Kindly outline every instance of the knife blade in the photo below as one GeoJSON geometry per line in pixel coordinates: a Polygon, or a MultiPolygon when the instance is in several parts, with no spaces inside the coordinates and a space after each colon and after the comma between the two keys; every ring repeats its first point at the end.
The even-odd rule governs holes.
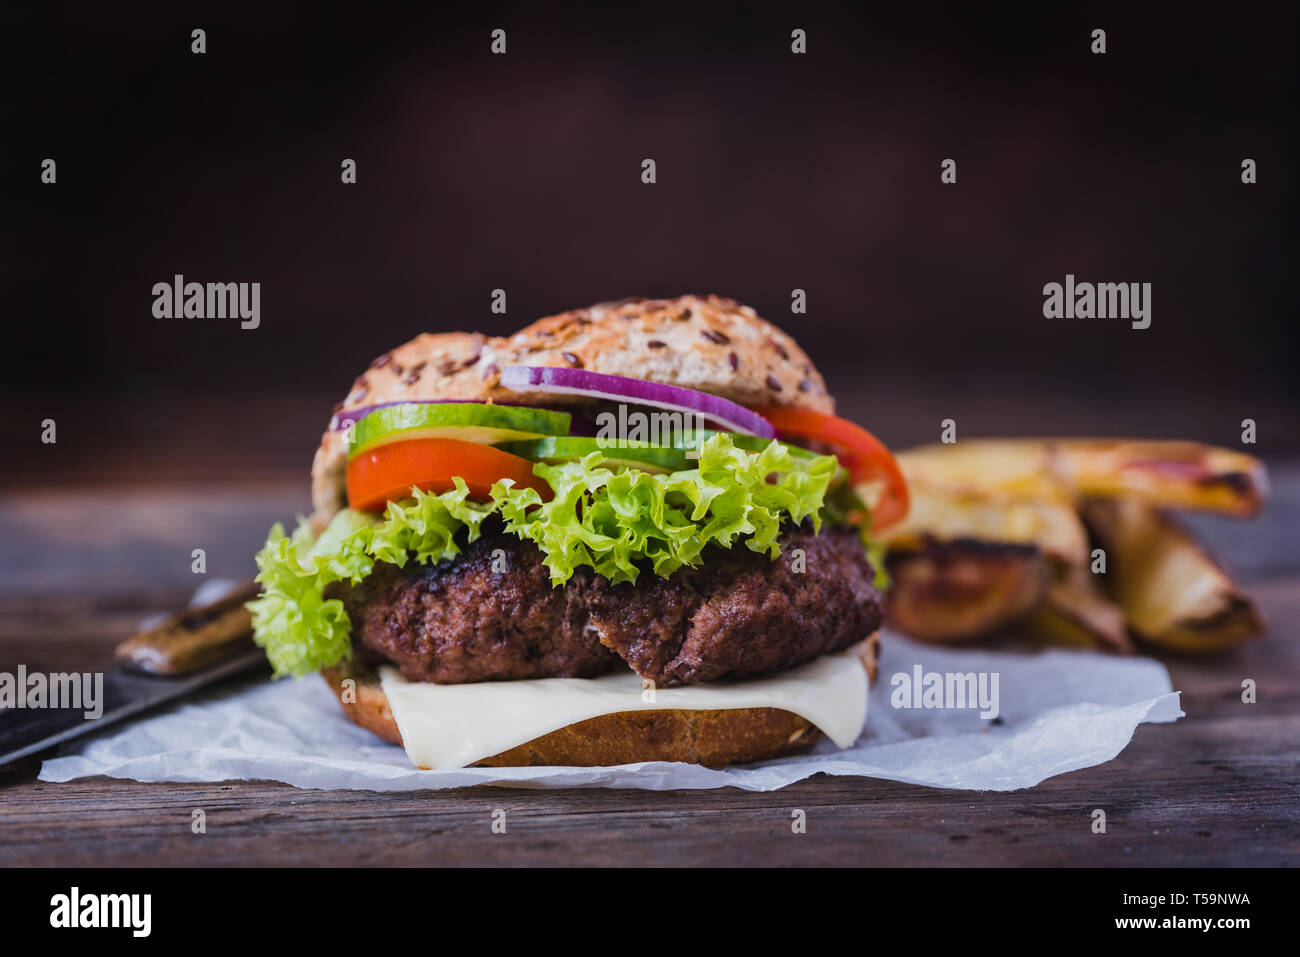
{"type": "MultiPolygon", "coordinates": [[[[251,622],[244,603],[257,595],[257,586],[249,581],[218,601],[185,610],[157,626],[141,632],[119,645],[116,654],[123,664],[104,673],[100,718],[86,719],[85,708],[0,708],[0,767],[59,744],[96,731],[226,679],[260,668],[268,671],[264,653],[251,643],[251,622]]],[[[23,695],[26,689],[16,687],[17,694],[23,695]]]]}

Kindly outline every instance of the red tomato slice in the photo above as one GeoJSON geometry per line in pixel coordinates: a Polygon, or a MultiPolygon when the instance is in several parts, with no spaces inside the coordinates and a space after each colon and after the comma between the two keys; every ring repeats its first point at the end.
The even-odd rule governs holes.
{"type": "Polygon", "coordinates": [[[513,479],[516,486],[534,488],[545,498],[551,497],[551,489],[545,481],[533,474],[533,462],[483,444],[456,439],[422,438],[382,445],[356,455],[348,464],[346,479],[349,507],[364,511],[382,511],[388,502],[410,497],[412,486],[424,491],[443,492],[454,488],[453,475],[462,478],[468,487],[471,499],[489,500],[491,485],[503,478],[513,479]]]}
{"type": "Polygon", "coordinates": [[[803,409],[768,407],[755,410],[773,425],[784,438],[817,440],[831,446],[855,485],[877,483],[882,486],[882,492],[872,511],[872,529],[877,530],[895,524],[906,516],[910,503],[907,483],[893,455],[873,434],[848,420],[803,409]]]}

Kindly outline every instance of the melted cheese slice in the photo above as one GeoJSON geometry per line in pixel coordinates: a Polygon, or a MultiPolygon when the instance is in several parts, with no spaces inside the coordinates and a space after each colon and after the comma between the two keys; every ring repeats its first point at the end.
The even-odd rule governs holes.
{"type": "Polygon", "coordinates": [[[824,655],[788,671],[763,678],[644,690],[640,678],[629,669],[590,679],[557,678],[444,685],[406,681],[394,667],[380,668],[381,683],[411,762],[421,769],[448,769],[464,767],[580,721],[609,714],[665,709],[718,710],[770,707],[795,713],[818,727],[841,748],[849,747],[863,730],[867,711],[867,675],[858,656],[861,645],[843,652],[824,655]]]}

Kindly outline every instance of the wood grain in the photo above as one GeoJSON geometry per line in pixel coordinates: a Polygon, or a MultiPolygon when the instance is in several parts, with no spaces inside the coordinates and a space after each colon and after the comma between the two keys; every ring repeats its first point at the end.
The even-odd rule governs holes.
{"type": "MultiPolygon", "coordinates": [[[[1248,583],[1272,626],[1268,638],[1213,659],[1166,658],[1188,716],[1174,725],[1143,725],[1120,757],[1101,766],[1054,778],[1027,792],[999,793],[942,791],[876,780],[819,776],[770,794],[737,791],[663,792],[486,788],[399,794],[306,791],[275,783],[151,784],[98,779],[52,784],[35,781],[38,760],[0,770],[0,865],[237,866],[296,863],[347,866],[394,865],[971,865],[1297,865],[1300,861],[1300,579],[1293,553],[1254,558],[1258,566],[1288,571],[1248,583]],[[1258,681],[1258,704],[1241,703],[1241,681],[1258,681]],[[1108,834],[1091,833],[1092,809],[1106,809],[1108,834]],[[191,833],[192,810],[205,811],[207,833],[191,833]],[[807,833],[792,833],[793,810],[807,813],[807,833]],[[491,833],[495,810],[506,810],[506,834],[491,833]]],[[[153,534],[138,534],[114,553],[112,539],[89,546],[120,558],[96,575],[96,556],[47,554],[48,561],[0,591],[0,669],[111,667],[114,645],[137,628],[142,614],[177,607],[193,589],[188,545],[198,535],[232,578],[244,575],[250,510],[260,519],[298,493],[283,483],[264,483],[215,499],[204,489],[204,522],[178,531],[164,513],[194,500],[175,492],[149,521],[153,534]],[[59,577],[69,566],[78,570],[75,582],[59,577]]],[[[80,548],[74,529],[112,501],[107,494],[79,507],[75,494],[40,493],[69,548],[80,548]]],[[[0,528],[7,563],[23,548],[24,536],[46,531],[18,517],[18,502],[0,504],[0,528]]],[[[1300,479],[1276,490],[1289,516],[1300,493],[1300,479]]],[[[124,509],[136,508],[144,493],[122,489],[124,509]]]]}

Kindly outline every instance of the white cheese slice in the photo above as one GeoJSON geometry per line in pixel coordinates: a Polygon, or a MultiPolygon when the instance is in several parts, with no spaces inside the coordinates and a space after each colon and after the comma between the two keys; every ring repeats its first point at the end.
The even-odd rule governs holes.
{"type": "Polygon", "coordinates": [[[855,647],[844,652],[825,655],[780,674],[755,679],[653,689],[643,688],[641,679],[629,669],[590,679],[556,678],[441,685],[406,681],[394,667],[380,668],[381,683],[411,762],[422,769],[462,768],[572,724],[607,714],[665,709],[716,710],[771,707],[793,712],[815,725],[840,747],[849,747],[865,725],[867,706],[867,676],[855,647]]]}

